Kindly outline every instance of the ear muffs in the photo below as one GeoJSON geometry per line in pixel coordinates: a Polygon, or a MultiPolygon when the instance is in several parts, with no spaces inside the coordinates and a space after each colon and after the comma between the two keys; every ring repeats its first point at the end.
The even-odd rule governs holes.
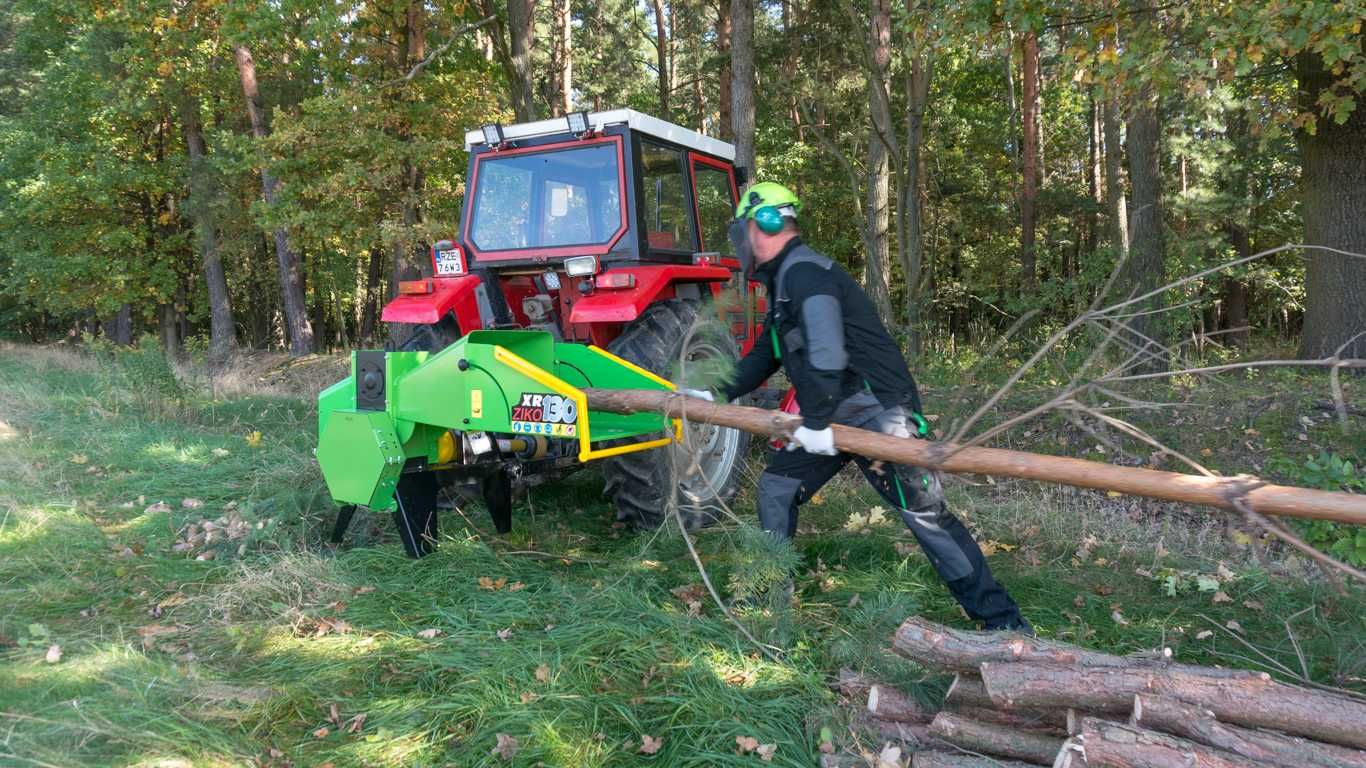
{"type": "Polygon", "coordinates": [[[775,206],[766,206],[756,210],[752,216],[761,231],[771,235],[780,232],[784,225],[784,217],[779,207],[775,206]]]}

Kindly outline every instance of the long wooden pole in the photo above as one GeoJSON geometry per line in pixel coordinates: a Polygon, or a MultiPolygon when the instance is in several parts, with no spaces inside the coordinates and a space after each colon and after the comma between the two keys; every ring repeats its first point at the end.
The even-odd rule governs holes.
{"type": "MultiPolygon", "coordinates": [[[[835,446],[844,451],[876,460],[932,467],[951,473],[971,473],[1035,480],[1233,510],[1240,501],[1247,509],[1264,514],[1366,524],[1366,496],[1268,484],[1251,477],[1207,477],[1132,467],[1123,467],[1088,460],[993,448],[957,446],[951,443],[901,438],[834,424],[835,446]]],[[[587,389],[589,409],[621,413],[662,412],[671,417],[729,427],[768,437],[787,437],[802,422],[799,416],[751,407],[717,404],[665,391],[587,389]]]]}

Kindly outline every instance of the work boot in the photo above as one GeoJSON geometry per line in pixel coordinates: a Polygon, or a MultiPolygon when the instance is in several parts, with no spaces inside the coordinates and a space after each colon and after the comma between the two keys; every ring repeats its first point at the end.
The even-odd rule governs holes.
{"type": "Polygon", "coordinates": [[[988,631],[1011,631],[1032,637],[1036,636],[1035,631],[1030,622],[1018,613],[1013,616],[1003,621],[993,622],[989,622],[984,625],[984,629],[988,631]]]}

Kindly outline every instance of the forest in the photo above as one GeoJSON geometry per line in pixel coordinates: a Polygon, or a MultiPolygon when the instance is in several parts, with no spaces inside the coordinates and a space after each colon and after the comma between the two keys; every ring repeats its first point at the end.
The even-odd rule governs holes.
{"type": "Polygon", "coordinates": [[[66,2],[15,0],[0,17],[0,334],[37,341],[87,333],[124,344],[151,332],[170,350],[288,349],[293,355],[383,340],[377,312],[401,280],[421,273],[429,244],[457,229],[465,180],[464,130],[585,110],[630,107],[735,143],[740,163],[794,188],[804,201],[806,238],[862,277],[888,323],[904,333],[912,355],[951,354],[956,345],[989,342],[1026,313],[1039,309],[1036,329],[1054,327],[1101,294],[1136,295],[1194,275],[1159,298],[1167,312],[1134,321],[1155,346],[1186,339],[1235,351],[1258,339],[1297,347],[1304,357],[1361,355],[1366,263],[1349,254],[1366,252],[1366,114],[1356,108],[1366,77],[1361,2],[920,2],[529,0],[457,2],[66,2]]]}

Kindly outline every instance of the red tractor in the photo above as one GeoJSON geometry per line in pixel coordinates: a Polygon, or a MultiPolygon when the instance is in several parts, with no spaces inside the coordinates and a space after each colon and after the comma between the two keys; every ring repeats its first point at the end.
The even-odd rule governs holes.
{"type": "MultiPolygon", "coordinates": [[[[402,350],[441,350],[472,331],[509,329],[546,330],[559,341],[592,344],[679,385],[679,361],[686,361],[689,381],[699,384],[697,373],[725,369],[751,346],[766,308],[761,286],[743,278],[726,236],[745,171],[734,166],[732,145],[631,110],[615,110],[514,125],[489,125],[467,134],[468,180],[460,237],[433,245],[431,277],[402,283],[397,297],[383,309],[383,321],[414,327],[402,350]]],[[[605,461],[606,492],[615,504],[618,519],[643,527],[659,526],[676,483],[684,517],[691,527],[706,524],[737,487],[748,442],[746,436],[734,430],[696,424],[690,444],[700,446],[699,471],[675,479],[678,445],[622,455],[605,461]]],[[[506,518],[510,487],[555,474],[542,468],[573,468],[572,441],[537,440],[482,486],[496,521],[506,518]],[[554,461],[559,450],[567,461],[554,461]]]]}

